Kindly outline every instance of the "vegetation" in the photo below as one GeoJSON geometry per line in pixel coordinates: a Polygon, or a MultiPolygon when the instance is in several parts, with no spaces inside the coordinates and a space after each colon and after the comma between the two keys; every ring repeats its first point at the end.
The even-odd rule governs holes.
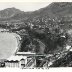
{"type": "Polygon", "coordinates": [[[44,59],[43,61],[39,61],[39,58],[37,58],[37,64],[40,63],[40,64],[36,66],[43,66],[47,61],[51,62],[49,61],[53,60],[51,61],[55,60],[51,66],[52,67],[69,66],[72,66],[71,58],[72,54],[72,52],[69,51],[65,52],[66,50],[66,46],[68,45],[72,46],[72,31],[69,30],[72,30],[72,3],[52,3],[51,5],[36,11],[32,12],[23,12],[17,9],[13,8],[8,9],[4,10],[1,13],[0,11],[1,16],[0,21],[0,27],[2,28],[9,29],[10,32],[13,32],[19,34],[21,37],[21,45],[19,51],[21,52],[25,51],[24,52],[32,51],[30,52],[35,52],[37,54],[43,54],[45,55],[52,54],[52,58],[50,55],[50,57],[46,57],[40,58],[44,59]],[[7,16],[5,10],[12,10],[8,12],[8,14],[7,16]],[[57,58],[60,57],[59,59],[57,58]],[[59,53],[59,57],[58,55],[59,53]],[[45,60],[46,58],[46,62],[45,60]],[[51,60],[49,60],[50,58],[51,60]],[[11,13],[12,12],[14,13],[11,13]],[[3,16],[4,15],[6,16],[3,16]],[[70,64],[71,62],[71,65],[70,64]]]}

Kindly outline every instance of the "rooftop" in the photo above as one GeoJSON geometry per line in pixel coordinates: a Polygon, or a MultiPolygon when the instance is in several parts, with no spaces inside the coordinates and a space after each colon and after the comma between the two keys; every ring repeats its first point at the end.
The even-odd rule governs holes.
{"type": "Polygon", "coordinates": [[[17,52],[16,55],[30,55],[28,54],[32,55],[35,55],[37,53],[27,52],[17,52]]]}
{"type": "Polygon", "coordinates": [[[12,56],[10,57],[6,60],[11,61],[13,60],[14,61],[18,60],[19,61],[22,59],[26,59],[28,57],[24,56],[12,56]]]}

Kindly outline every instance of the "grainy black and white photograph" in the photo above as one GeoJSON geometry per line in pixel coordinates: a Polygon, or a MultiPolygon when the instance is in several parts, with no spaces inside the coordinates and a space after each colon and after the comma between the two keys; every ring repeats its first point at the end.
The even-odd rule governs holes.
{"type": "Polygon", "coordinates": [[[17,2],[0,2],[0,68],[18,68],[22,69],[31,68],[51,68],[68,67],[72,67],[72,2],[17,2]]]}

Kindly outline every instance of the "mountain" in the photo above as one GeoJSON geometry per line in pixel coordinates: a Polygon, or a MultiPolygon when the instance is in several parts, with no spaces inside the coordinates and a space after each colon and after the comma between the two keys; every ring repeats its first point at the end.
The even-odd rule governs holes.
{"type": "MultiPolygon", "coordinates": [[[[71,39],[69,35],[69,38],[65,30],[63,33],[62,28],[61,26],[61,30],[58,26],[58,29],[53,29],[54,26],[55,27],[54,25],[56,25],[51,19],[51,21],[49,20],[47,19],[49,18],[54,19],[52,18],[58,17],[62,18],[64,16],[72,16],[72,3],[64,2],[55,2],[53,3],[52,3],[48,6],[44,8],[42,8],[38,10],[31,12],[23,12],[15,8],[8,8],[1,11],[0,12],[0,20],[3,20],[5,20],[4,22],[7,20],[8,20],[6,23],[5,24],[5,25],[2,25],[3,24],[4,24],[3,21],[2,21],[1,26],[1,27],[5,27],[7,30],[7,28],[11,29],[11,33],[12,32],[19,34],[22,38],[20,42],[21,42],[20,46],[20,50],[18,51],[26,51],[24,52],[31,51],[36,52],[38,54],[47,54],[49,53],[54,54],[54,59],[52,56],[51,60],[53,59],[54,62],[55,57],[58,59],[55,55],[55,53],[59,55],[59,53],[64,55],[63,53],[64,51],[62,50],[66,50],[63,48],[65,48],[64,46],[71,42],[72,44],[72,37],[71,39]],[[29,23],[30,22],[31,24],[31,21],[36,24],[42,25],[43,23],[45,24],[44,22],[46,22],[47,21],[42,22],[43,21],[40,21],[40,19],[42,20],[44,19],[48,20],[48,25],[52,25],[53,25],[53,26],[52,28],[48,26],[48,28],[42,27],[44,28],[36,28],[34,29],[28,26],[23,25],[26,24],[28,23],[24,23],[25,21],[29,23]],[[62,37],[63,34],[66,37],[62,37]],[[7,25],[7,23],[9,20],[9,22],[7,25]],[[39,22],[39,23],[37,22],[38,20],[39,22]],[[49,22],[50,21],[50,24],[49,22]]],[[[71,53],[66,57],[65,57],[60,60],[58,60],[56,64],[56,62],[55,63],[56,65],[52,65],[54,66],[58,65],[57,64],[58,63],[59,66],[59,62],[62,64],[61,62],[64,61],[62,62],[67,61],[65,62],[69,61],[69,60],[64,60],[68,58],[68,59],[71,58],[72,54],[71,56],[70,55],[72,52],[71,53]],[[70,56],[70,57],[67,57],[69,56],[70,56]]],[[[63,23],[64,29],[66,29],[65,26],[68,28],[69,24],[66,22],[67,23],[63,23]]],[[[58,25],[59,25],[58,21],[57,24],[58,25]]],[[[70,59],[70,61],[71,62],[72,59],[70,59]]],[[[67,19],[69,19],[68,17],[67,19]]],[[[69,62],[68,64],[70,64],[69,62]]]]}
{"type": "Polygon", "coordinates": [[[32,19],[42,17],[47,17],[45,16],[52,18],[64,16],[72,16],[72,2],[54,2],[49,5],[45,7],[35,11],[31,12],[23,12],[17,13],[11,17],[13,18],[11,19],[26,19],[24,20],[28,19],[32,19]]]}
{"type": "MultiPolygon", "coordinates": [[[[44,18],[44,19],[51,18],[51,19],[56,18],[60,18],[65,17],[66,20],[66,16],[68,20],[70,16],[71,17],[72,17],[72,2],[54,2],[49,5],[45,7],[35,11],[29,12],[20,11],[20,10],[13,7],[14,8],[8,8],[1,11],[0,12],[0,21],[5,20],[19,20],[28,21],[26,22],[31,21],[44,18]]],[[[72,18],[71,18],[71,19],[72,19],[72,18]]]]}
{"type": "Polygon", "coordinates": [[[64,16],[72,16],[72,2],[54,2],[52,3],[46,7],[44,8],[42,8],[38,10],[33,12],[33,15],[39,16],[43,17],[48,16],[51,18],[59,17],[64,16]]]}
{"type": "Polygon", "coordinates": [[[17,19],[15,20],[20,19],[26,19],[24,20],[28,19],[32,19],[42,17],[46,17],[47,16],[51,18],[59,17],[64,16],[72,16],[72,2],[54,2],[49,5],[45,7],[35,11],[31,12],[26,12],[20,11],[20,10],[13,7],[14,8],[8,8],[0,11],[0,18],[8,18],[11,19],[9,18],[13,19],[17,19]]]}
{"type": "Polygon", "coordinates": [[[23,12],[21,11],[20,10],[13,7],[12,8],[8,8],[0,11],[0,18],[7,18],[12,17],[16,14],[21,13],[23,12]]]}

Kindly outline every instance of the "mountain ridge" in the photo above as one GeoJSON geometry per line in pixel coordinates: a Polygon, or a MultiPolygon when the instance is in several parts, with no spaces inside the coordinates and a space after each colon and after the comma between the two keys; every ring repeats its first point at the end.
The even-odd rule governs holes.
{"type": "Polygon", "coordinates": [[[36,18],[38,19],[39,18],[45,18],[47,15],[47,17],[52,19],[57,17],[61,18],[59,17],[66,16],[72,16],[72,3],[66,2],[54,2],[45,7],[35,11],[27,12],[22,11],[13,7],[14,8],[8,8],[0,11],[0,20],[4,20],[2,19],[7,20],[12,20],[10,19],[19,20],[23,19],[26,20],[32,20],[36,18]]]}
{"type": "Polygon", "coordinates": [[[20,10],[13,7],[11,8],[7,8],[3,10],[0,11],[0,18],[8,18],[13,16],[18,13],[19,13],[23,12],[21,11],[20,10]]]}
{"type": "Polygon", "coordinates": [[[70,16],[71,15],[72,16],[72,3],[69,3],[69,2],[54,2],[45,7],[35,11],[32,11],[32,12],[24,12],[24,13],[19,13],[19,14],[15,15],[12,18],[16,19],[17,18],[18,19],[18,18],[21,18],[22,19],[22,18],[26,18],[27,17],[27,18],[32,18],[33,19],[33,18],[38,16],[38,17],[45,17],[45,16],[49,16],[50,18],[52,18],[52,19],[56,17],[61,17],[61,16],[70,16]],[[17,18],[17,17],[19,17],[17,18]]]}

